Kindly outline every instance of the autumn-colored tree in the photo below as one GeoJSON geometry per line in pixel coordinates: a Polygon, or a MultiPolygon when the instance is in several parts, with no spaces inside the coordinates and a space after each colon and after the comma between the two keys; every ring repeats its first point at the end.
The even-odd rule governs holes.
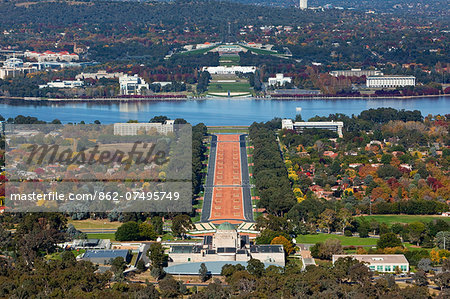
{"type": "Polygon", "coordinates": [[[291,241],[287,240],[284,236],[277,236],[279,237],[275,237],[271,242],[272,245],[279,244],[279,245],[283,245],[284,250],[287,255],[290,255],[294,250],[294,248],[291,241]]]}

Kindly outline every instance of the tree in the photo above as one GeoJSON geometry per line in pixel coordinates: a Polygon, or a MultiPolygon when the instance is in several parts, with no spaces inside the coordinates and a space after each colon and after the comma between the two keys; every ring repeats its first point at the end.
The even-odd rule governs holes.
{"type": "Polygon", "coordinates": [[[442,292],[442,290],[450,288],[450,272],[443,272],[434,276],[432,279],[440,289],[442,292]]]}
{"type": "Polygon", "coordinates": [[[152,219],[150,220],[157,235],[162,235],[163,233],[163,224],[162,217],[158,216],[154,216],[150,218],[152,219]]]}
{"type": "Polygon", "coordinates": [[[226,264],[222,267],[221,271],[221,275],[224,276],[226,281],[229,282],[230,277],[236,272],[239,271],[244,271],[245,269],[245,267],[243,265],[239,264],[234,265],[230,264],[226,264]]]}
{"type": "Polygon", "coordinates": [[[200,293],[194,294],[189,298],[196,299],[225,299],[230,298],[230,293],[228,289],[223,286],[220,280],[216,279],[211,283],[206,287],[204,288],[199,292],[200,293]]]}
{"type": "Polygon", "coordinates": [[[130,221],[123,224],[119,227],[115,233],[115,239],[118,241],[127,241],[138,240],[140,239],[140,235],[139,226],[136,222],[132,221],[130,221]]]}
{"type": "Polygon", "coordinates": [[[166,117],[168,116],[159,115],[161,116],[155,116],[151,119],[150,119],[149,123],[163,123],[170,118],[166,117]]]}
{"type": "Polygon", "coordinates": [[[361,286],[371,281],[372,275],[372,274],[368,267],[362,263],[358,262],[350,267],[349,271],[350,275],[350,279],[355,282],[358,282],[361,286]]]}
{"type": "Polygon", "coordinates": [[[347,209],[345,208],[341,208],[343,209],[340,209],[338,214],[337,217],[339,221],[339,223],[342,228],[342,232],[344,233],[346,228],[350,225],[352,220],[352,216],[351,212],[347,209]]]}
{"type": "Polygon", "coordinates": [[[426,272],[430,271],[432,269],[431,264],[431,260],[428,258],[424,258],[420,260],[417,266],[417,268],[426,272]]]}
{"type": "Polygon", "coordinates": [[[326,209],[326,210],[322,212],[319,216],[319,227],[324,228],[326,228],[328,233],[331,233],[331,227],[334,222],[336,219],[336,213],[335,211],[330,209],[326,209]]]}
{"type": "Polygon", "coordinates": [[[402,244],[401,240],[393,233],[388,233],[380,236],[380,238],[377,242],[377,247],[381,249],[387,248],[398,247],[403,247],[402,244]]]}
{"type": "Polygon", "coordinates": [[[407,227],[409,232],[409,237],[411,241],[416,243],[418,245],[425,231],[425,225],[421,222],[412,222],[414,223],[410,223],[407,227]]]}
{"type": "Polygon", "coordinates": [[[422,270],[418,270],[413,276],[414,283],[419,286],[427,286],[428,284],[428,280],[424,271],[422,270]]]}
{"type": "Polygon", "coordinates": [[[343,257],[345,258],[340,258],[336,260],[333,266],[335,276],[338,279],[342,282],[344,282],[350,278],[350,268],[354,265],[358,263],[358,261],[357,260],[352,258],[353,257],[343,257]]]}
{"type": "Polygon", "coordinates": [[[7,250],[12,244],[12,239],[11,234],[9,231],[5,230],[3,225],[1,223],[0,226],[0,252],[3,250],[7,250]]]}
{"type": "Polygon", "coordinates": [[[193,228],[193,225],[190,217],[187,215],[181,214],[183,215],[178,215],[173,218],[172,223],[172,233],[176,236],[178,236],[184,239],[187,231],[193,228]]]}
{"type": "Polygon", "coordinates": [[[139,235],[141,240],[155,240],[157,236],[153,226],[154,225],[144,222],[140,224],[139,225],[139,235]]]}
{"type": "Polygon", "coordinates": [[[114,274],[115,280],[117,281],[121,281],[124,279],[123,272],[124,271],[126,267],[126,263],[123,257],[115,257],[111,262],[111,270],[114,274]]]}
{"type": "Polygon", "coordinates": [[[343,253],[343,249],[341,243],[338,239],[328,239],[324,242],[319,242],[312,246],[310,252],[311,250],[311,255],[316,258],[325,259],[331,259],[332,255],[337,254],[341,254],[343,253]]]}
{"type": "Polygon", "coordinates": [[[150,260],[152,270],[152,274],[153,276],[158,278],[162,276],[164,274],[162,270],[163,266],[167,263],[167,256],[165,255],[163,246],[158,242],[156,242],[151,244],[147,254],[150,260]]]}
{"type": "Polygon", "coordinates": [[[325,241],[321,247],[321,254],[322,258],[327,259],[331,259],[332,255],[337,254],[341,254],[343,253],[343,249],[340,240],[331,238],[326,240],[325,241]]]}
{"type": "Polygon", "coordinates": [[[366,219],[362,218],[359,224],[359,226],[357,230],[359,234],[360,238],[367,238],[369,235],[370,228],[370,224],[366,219]]]}
{"type": "Polygon", "coordinates": [[[442,249],[446,249],[450,248],[450,243],[449,245],[450,239],[450,231],[441,231],[436,234],[436,238],[435,240],[436,246],[442,249]],[[445,247],[444,245],[445,243],[445,247]]]}
{"type": "Polygon", "coordinates": [[[399,169],[391,165],[383,165],[378,168],[377,173],[380,178],[386,179],[390,177],[393,177],[397,179],[401,177],[402,175],[402,174],[399,169]]]}
{"type": "Polygon", "coordinates": [[[287,255],[290,255],[294,250],[294,248],[291,241],[287,240],[286,238],[282,236],[278,236],[273,239],[270,244],[278,244],[283,245],[284,250],[287,255]]]}
{"type": "Polygon", "coordinates": [[[322,242],[318,242],[310,248],[311,256],[315,258],[321,258],[321,253],[323,244],[322,242]]]}
{"type": "Polygon", "coordinates": [[[447,272],[447,271],[450,272],[450,259],[448,258],[446,259],[444,259],[442,265],[442,271],[447,272]]]}
{"type": "Polygon", "coordinates": [[[142,258],[141,258],[137,263],[136,267],[139,272],[143,272],[147,269],[145,263],[142,258]]]}
{"type": "Polygon", "coordinates": [[[248,262],[247,266],[247,270],[250,274],[255,276],[256,277],[261,277],[263,274],[265,269],[264,265],[261,261],[257,259],[251,258],[248,262]]]}
{"type": "Polygon", "coordinates": [[[208,280],[210,276],[210,275],[206,266],[205,263],[201,263],[199,270],[199,276],[202,282],[204,282],[208,280]]]}
{"type": "Polygon", "coordinates": [[[171,275],[168,275],[158,283],[163,298],[175,298],[181,295],[182,294],[180,288],[180,287],[182,283],[174,279],[171,275]]]}
{"type": "Polygon", "coordinates": [[[380,161],[381,163],[386,165],[391,163],[391,161],[393,157],[391,154],[383,154],[380,161]]]}

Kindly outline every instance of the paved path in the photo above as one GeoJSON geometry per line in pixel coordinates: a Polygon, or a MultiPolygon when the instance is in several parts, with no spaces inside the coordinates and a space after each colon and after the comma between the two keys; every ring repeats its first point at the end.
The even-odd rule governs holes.
{"type": "Polygon", "coordinates": [[[219,134],[212,136],[206,181],[204,187],[205,190],[202,211],[201,222],[208,222],[221,223],[226,221],[237,224],[244,222],[253,222],[253,215],[251,198],[249,177],[247,155],[245,139],[246,135],[234,134],[219,134]]]}

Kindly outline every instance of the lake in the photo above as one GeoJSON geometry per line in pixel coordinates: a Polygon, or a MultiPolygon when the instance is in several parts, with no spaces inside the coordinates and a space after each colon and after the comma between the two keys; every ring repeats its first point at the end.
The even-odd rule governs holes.
{"type": "Polygon", "coordinates": [[[308,119],[316,115],[326,116],[332,113],[343,113],[348,115],[357,114],[366,109],[384,107],[391,107],[396,109],[415,110],[420,110],[424,116],[431,114],[450,114],[450,96],[441,97],[405,99],[347,99],[314,100],[310,99],[289,101],[285,100],[235,99],[220,99],[173,101],[106,103],[49,103],[45,104],[31,103],[22,101],[18,102],[0,100],[0,115],[6,118],[21,114],[25,116],[33,116],[45,121],[51,121],[56,118],[64,122],[79,122],[83,120],[88,123],[98,120],[103,123],[125,122],[131,119],[146,123],[155,115],[165,115],[171,118],[183,118],[193,124],[201,122],[211,126],[218,125],[249,125],[253,122],[267,121],[275,117],[288,118],[294,118],[296,113],[296,107],[302,107],[302,119],[308,119]]]}

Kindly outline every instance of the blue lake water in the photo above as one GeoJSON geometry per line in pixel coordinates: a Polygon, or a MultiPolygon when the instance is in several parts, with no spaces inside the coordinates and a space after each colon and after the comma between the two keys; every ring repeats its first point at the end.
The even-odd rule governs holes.
{"type": "Polygon", "coordinates": [[[384,107],[391,107],[396,109],[415,110],[420,110],[424,116],[431,114],[450,114],[450,96],[441,96],[443,97],[404,99],[370,99],[308,100],[285,101],[279,100],[233,99],[218,99],[204,100],[110,103],[106,104],[100,103],[59,103],[41,104],[21,102],[14,104],[10,101],[6,103],[0,99],[0,115],[6,118],[21,114],[25,116],[33,116],[45,121],[51,121],[56,118],[64,122],[79,122],[83,120],[88,123],[98,120],[104,123],[124,122],[134,118],[145,123],[155,115],[165,115],[171,118],[183,118],[193,124],[202,122],[208,125],[248,125],[255,121],[267,121],[275,117],[287,117],[294,118],[296,113],[296,107],[301,107],[303,120],[317,115],[326,116],[332,113],[343,113],[348,115],[357,114],[366,109],[384,107]]]}

